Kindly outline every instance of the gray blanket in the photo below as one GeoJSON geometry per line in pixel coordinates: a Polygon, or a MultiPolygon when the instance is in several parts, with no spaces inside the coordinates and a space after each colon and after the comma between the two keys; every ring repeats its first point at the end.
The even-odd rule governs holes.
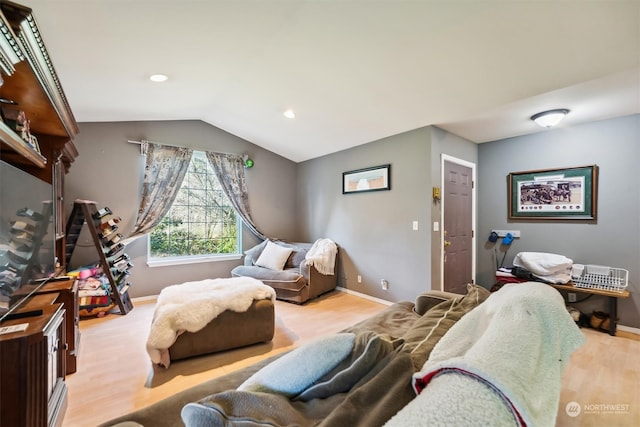
{"type": "MultiPolygon", "coordinates": [[[[355,335],[355,342],[349,355],[318,379],[312,377],[304,389],[296,396],[291,396],[290,388],[282,385],[281,378],[291,376],[304,379],[307,367],[322,362],[314,359],[307,349],[316,347],[320,344],[329,345],[333,337],[328,337],[295,350],[262,370],[239,386],[237,390],[231,390],[212,395],[202,400],[186,405],[182,412],[183,420],[188,427],[206,427],[239,425],[252,426],[276,425],[281,426],[314,426],[326,419],[342,406],[350,393],[369,387],[372,379],[376,379],[376,388],[380,399],[398,380],[398,368],[388,372],[384,369],[396,358],[395,348],[403,342],[370,332],[355,335]]],[[[409,358],[402,369],[409,382],[413,369],[409,358]]],[[[296,380],[296,388],[301,382],[296,380]]],[[[400,407],[393,407],[396,412],[400,407]]],[[[412,398],[414,393],[408,393],[412,398]]],[[[348,403],[345,408],[352,406],[348,403]]]]}

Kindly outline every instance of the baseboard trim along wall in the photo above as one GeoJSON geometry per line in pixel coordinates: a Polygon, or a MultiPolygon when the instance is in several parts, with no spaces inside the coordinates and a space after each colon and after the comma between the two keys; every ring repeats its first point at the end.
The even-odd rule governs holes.
{"type": "Polygon", "coordinates": [[[617,329],[618,329],[622,331],[627,332],[638,335],[640,335],[640,329],[623,325],[618,324],[616,325],[617,329]]]}
{"type": "Polygon", "coordinates": [[[345,288],[343,287],[337,286],[335,290],[356,296],[385,305],[391,305],[394,303],[392,302],[375,297],[345,288]]]}
{"type": "Polygon", "coordinates": [[[143,296],[139,297],[131,298],[131,301],[135,303],[136,302],[144,302],[153,301],[157,300],[158,295],[150,295],[148,296],[143,296]]]}

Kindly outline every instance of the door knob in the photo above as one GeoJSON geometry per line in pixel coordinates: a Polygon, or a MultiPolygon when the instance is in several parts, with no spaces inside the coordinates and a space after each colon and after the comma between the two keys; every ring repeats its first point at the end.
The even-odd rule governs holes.
{"type": "Polygon", "coordinates": [[[452,244],[451,243],[451,242],[446,240],[444,240],[444,246],[446,247],[452,244]]]}

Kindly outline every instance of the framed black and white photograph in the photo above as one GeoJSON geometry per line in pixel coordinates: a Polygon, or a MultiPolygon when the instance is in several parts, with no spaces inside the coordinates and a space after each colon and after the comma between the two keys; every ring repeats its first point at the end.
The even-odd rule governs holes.
{"type": "Polygon", "coordinates": [[[598,169],[597,165],[557,169],[549,169],[509,173],[508,178],[508,219],[543,219],[595,220],[597,216],[597,191],[598,169]]]}
{"type": "Polygon", "coordinates": [[[390,164],[378,166],[355,170],[347,172],[343,172],[343,194],[347,194],[364,192],[390,190],[390,164]]]}

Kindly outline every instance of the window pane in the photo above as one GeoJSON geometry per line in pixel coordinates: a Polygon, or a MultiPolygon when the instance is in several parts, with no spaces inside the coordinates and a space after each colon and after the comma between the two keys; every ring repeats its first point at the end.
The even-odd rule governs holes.
{"type": "Polygon", "coordinates": [[[238,252],[238,230],[237,216],[227,197],[222,190],[203,152],[194,152],[189,168],[182,185],[171,208],[160,224],[149,235],[149,248],[150,258],[197,256],[215,254],[232,254],[238,252]]]}

